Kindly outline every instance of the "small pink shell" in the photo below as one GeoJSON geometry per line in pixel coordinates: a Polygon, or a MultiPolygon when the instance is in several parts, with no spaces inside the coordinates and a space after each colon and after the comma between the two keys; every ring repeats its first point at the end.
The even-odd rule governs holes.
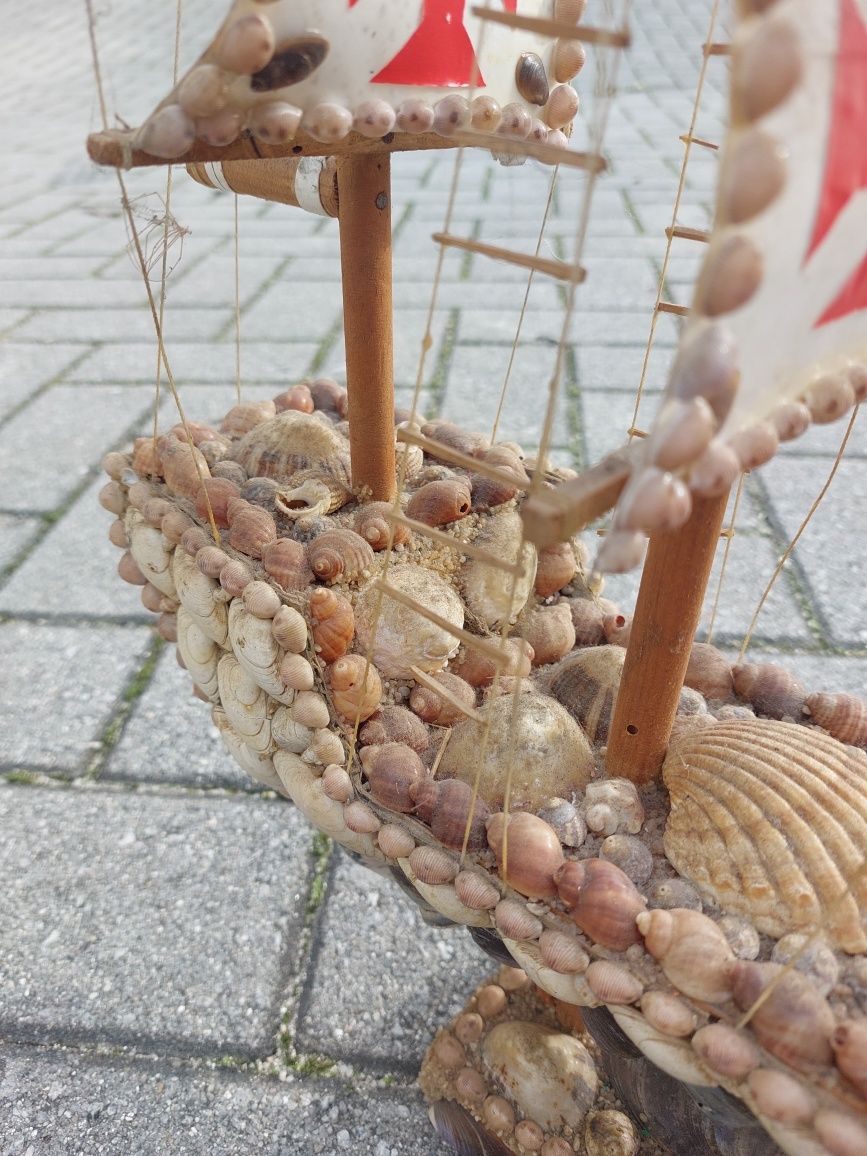
{"type": "Polygon", "coordinates": [[[596,960],[589,964],[585,974],[588,985],[597,998],[608,1004],[625,1005],[635,1003],[642,995],[643,985],[639,979],[624,966],[607,960],[596,960]]]}

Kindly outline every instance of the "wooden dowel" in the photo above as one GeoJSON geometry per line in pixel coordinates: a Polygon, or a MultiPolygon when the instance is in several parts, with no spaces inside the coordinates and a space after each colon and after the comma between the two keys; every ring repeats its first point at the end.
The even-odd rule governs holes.
{"type": "Polygon", "coordinates": [[[695,500],[691,517],[680,530],[652,535],[644,568],[624,666],[608,737],[606,768],[608,776],[627,778],[640,785],[658,777],[664,760],[707,585],[723,523],[728,494],[719,497],[695,500]]]}
{"type": "Polygon", "coordinates": [[[443,233],[432,234],[433,241],[445,247],[455,248],[543,273],[558,279],[578,283],[584,282],[586,271],[582,268],[557,259],[543,258],[474,240],[443,233]]]}
{"type": "Polygon", "coordinates": [[[272,159],[213,162],[194,162],[187,165],[188,175],[206,187],[227,190],[273,202],[286,204],[331,217],[338,216],[336,161],[332,158],[279,158],[272,159]],[[306,175],[306,196],[300,195],[301,183],[306,175]]]}
{"type": "Polygon", "coordinates": [[[393,358],[392,255],[390,155],[343,156],[338,163],[339,228],[341,253],[352,485],[366,488],[374,500],[392,501],[396,487],[393,358]]]}

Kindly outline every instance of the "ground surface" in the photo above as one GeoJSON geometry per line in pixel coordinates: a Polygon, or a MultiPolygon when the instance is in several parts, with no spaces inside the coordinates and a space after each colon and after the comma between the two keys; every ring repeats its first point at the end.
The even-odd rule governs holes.
{"type": "MultiPolygon", "coordinates": [[[[97,122],[83,5],[45,0],[38,11],[2,0],[4,156],[0,171],[0,1024],[0,1152],[23,1156],[61,1153],[355,1154],[361,1156],[439,1153],[411,1081],[434,1025],[454,1013],[489,968],[463,932],[426,928],[389,882],[361,870],[312,835],[290,806],[254,790],[229,759],[171,655],[155,642],[135,590],[119,583],[106,515],[96,504],[99,458],[147,426],[156,358],[143,289],[127,254],[114,176],[91,168],[82,141],[97,122]]],[[[600,182],[585,260],[589,272],[570,339],[556,447],[560,461],[583,465],[625,440],[647,332],[710,3],[662,0],[637,6],[635,38],[606,136],[612,171],[600,182]]],[[[342,372],[337,234],[334,224],[277,206],[241,204],[243,373],[247,397],[270,396],[310,372],[342,372]]],[[[815,689],[864,689],[867,679],[867,607],[859,595],[867,557],[855,497],[867,493],[866,442],[858,429],[833,489],[834,500],[813,523],[758,623],[754,651],[780,650],[815,689]]],[[[231,402],[234,371],[232,203],[177,175],[173,208],[189,235],[170,281],[167,342],[191,417],[216,418],[231,402]]],[[[422,407],[482,429],[491,420],[523,294],[523,276],[480,258],[446,260],[422,407]]],[[[827,475],[843,429],[833,426],[789,450],[747,486],[716,627],[719,642],[738,645],[769,572],[827,475]]],[[[429,235],[442,224],[454,157],[442,152],[395,161],[397,373],[401,402],[410,397],[435,258],[429,235]]],[[[135,123],[168,86],[174,5],[167,0],[137,5],[97,3],[110,107],[135,123]]],[[[533,249],[549,178],[542,168],[499,170],[480,155],[465,159],[453,224],[454,231],[533,249]]],[[[561,321],[561,292],[540,278],[532,293],[501,434],[531,443],[540,428],[542,403],[561,321]]],[[[701,149],[691,169],[680,220],[707,223],[717,161],[701,149]]],[[[553,207],[550,247],[564,255],[577,218],[583,178],[566,175],[553,207]]],[[[713,57],[698,135],[718,140],[724,107],[724,60],[713,57]]],[[[649,419],[677,331],[671,316],[662,317],[639,424],[649,419]]],[[[692,242],[678,241],[670,268],[669,298],[683,303],[700,254],[692,242]]],[[[189,61],[215,18],[206,0],[188,0],[182,56],[189,61]]],[[[131,196],[164,192],[164,176],[151,172],[130,177],[131,196]]],[[[616,587],[627,601],[634,581],[616,587]]]]}

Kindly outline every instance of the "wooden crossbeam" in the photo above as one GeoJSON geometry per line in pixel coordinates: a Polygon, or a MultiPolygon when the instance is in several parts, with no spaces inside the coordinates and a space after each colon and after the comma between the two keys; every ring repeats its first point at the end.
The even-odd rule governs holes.
{"type": "Polygon", "coordinates": [[[706,230],[677,225],[671,227],[667,227],[665,231],[666,235],[669,239],[676,238],[686,239],[706,243],[710,241],[710,232],[706,230]]]}
{"type": "Polygon", "coordinates": [[[504,247],[495,246],[467,238],[461,238],[450,234],[438,233],[433,235],[432,239],[443,246],[480,254],[489,258],[546,274],[560,280],[581,284],[586,277],[586,270],[580,266],[575,265],[556,259],[545,258],[514,251],[504,247]]]}
{"type": "Polygon", "coordinates": [[[452,134],[448,139],[458,146],[489,148],[493,153],[527,157],[548,164],[576,168],[596,174],[606,171],[608,164],[604,157],[597,153],[575,150],[532,140],[472,131],[463,131],[452,134]]]}
{"type": "Polygon", "coordinates": [[[456,552],[475,558],[503,572],[519,578],[525,577],[525,568],[519,564],[510,563],[471,543],[463,541],[436,528],[410,518],[390,508],[386,514],[387,519],[393,523],[401,525],[415,532],[451,549],[456,552]]]}
{"type": "Polygon", "coordinates": [[[478,711],[462,702],[442,685],[426,672],[415,666],[411,666],[410,669],[415,681],[426,687],[465,716],[481,724],[485,723],[486,719],[478,711]]]}
{"type": "Polygon", "coordinates": [[[493,466],[481,459],[477,459],[445,444],[406,428],[398,428],[396,435],[398,441],[420,447],[431,456],[435,457],[439,460],[451,463],[493,481],[522,490],[528,490],[531,484],[529,480],[525,481],[519,479],[515,474],[493,466]]]}
{"type": "Polygon", "coordinates": [[[592,44],[624,48],[631,44],[631,36],[628,29],[612,30],[537,17],[524,16],[481,6],[474,6],[471,13],[479,19],[554,39],[570,39],[592,44]]]}
{"type": "Polygon", "coordinates": [[[667,313],[679,316],[688,316],[690,313],[690,308],[685,306],[666,301],[660,301],[657,306],[657,310],[663,313],[667,313]]]}
{"type": "Polygon", "coordinates": [[[452,636],[486,657],[499,669],[507,667],[512,656],[497,645],[467,631],[422,605],[408,595],[390,585],[382,579],[377,579],[373,585],[375,589],[412,610],[439,627],[452,636]]]}
{"type": "Polygon", "coordinates": [[[730,43],[724,42],[714,42],[703,45],[703,52],[706,57],[715,56],[727,56],[731,55],[732,47],[730,43]]]}
{"type": "Polygon", "coordinates": [[[719,150],[719,144],[713,142],[702,138],[691,135],[687,134],[680,134],[679,139],[685,144],[690,143],[715,151],[719,150]]]}

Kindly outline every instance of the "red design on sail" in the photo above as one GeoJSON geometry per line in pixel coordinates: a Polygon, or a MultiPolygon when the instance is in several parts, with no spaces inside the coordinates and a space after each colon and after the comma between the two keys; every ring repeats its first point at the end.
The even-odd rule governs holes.
{"type": "MultiPolygon", "coordinates": [[[[812,237],[804,260],[809,258],[823,241],[854,194],[867,186],[867,80],[867,31],[855,0],[841,0],[839,45],[833,89],[830,130],[824,175],[812,237]]],[[[865,258],[816,322],[814,329],[867,307],[867,258],[865,258]]]]}
{"type": "Polygon", "coordinates": [[[372,79],[372,83],[421,86],[452,87],[485,86],[476,59],[474,47],[464,24],[464,0],[424,0],[421,23],[401,51],[372,79]]]}

